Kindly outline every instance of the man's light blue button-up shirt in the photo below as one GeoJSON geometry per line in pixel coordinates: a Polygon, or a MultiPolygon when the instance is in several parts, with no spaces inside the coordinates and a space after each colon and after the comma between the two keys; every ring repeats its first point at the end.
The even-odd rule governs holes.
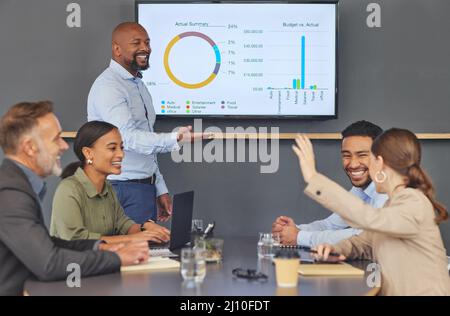
{"type": "Polygon", "coordinates": [[[156,190],[158,196],[168,192],[166,185],[158,167],[157,154],[169,152],[180,149],[177,140],[177,133],[170,133],[158,134],[154,132],[153,127],[156,117],[151,96],[141,79],[132,75],[116,61],[111,60],[110,65],[94,82],[89,93],[87,109],[88,121],[96,120],[108,122],[118,127],[123,139],[125,151],[125,155],[122,165],[122,173],[118,175],[112,175],[107,178],[111,180],[117,180],[144,179],[156,174],[156,190]]]}
{"type": "MultiPolygon", "coordinates": [[[[297,245],[312,247],[322,243],[335,244],[343,240],[351,237],[360,234],[361,230],[352,228],[337,214],[334,213],[326,219],[313,222],[309,224],[301,225],[296,225],[300,230],[297,236],[297,245]]],[[[355,187],[351,188],[350,192],[360,198],[366,203],[376,208],[382,208],[389,197],[385,194],[380,194],[376,192],[374,183],[372,182],[365,190],[355,187]]]]}

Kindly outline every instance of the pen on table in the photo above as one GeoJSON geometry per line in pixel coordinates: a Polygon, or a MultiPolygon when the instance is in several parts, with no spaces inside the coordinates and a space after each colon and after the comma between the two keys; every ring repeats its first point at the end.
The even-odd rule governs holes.
{"type": "Polygon", "coordinates": [[[203,234],[203,238],[209,237],[208,236],[214,227],[215,226],[215,222],[211,223],[209,223],[203,234]]]}

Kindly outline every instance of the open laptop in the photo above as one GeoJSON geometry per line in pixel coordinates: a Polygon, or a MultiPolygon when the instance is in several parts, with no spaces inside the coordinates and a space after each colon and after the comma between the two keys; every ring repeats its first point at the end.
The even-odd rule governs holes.
{"type": "Polygon", "coordinates": [[[194,192],[190,191],[174,195],[173,200],[173,210],[171,220],[171,237],[168,243],[162,243],[149,242],[150,256],[177,256],[174,251],[181,249],[191,241],[191,227],[193,212],[193,206],[194,192]]]}

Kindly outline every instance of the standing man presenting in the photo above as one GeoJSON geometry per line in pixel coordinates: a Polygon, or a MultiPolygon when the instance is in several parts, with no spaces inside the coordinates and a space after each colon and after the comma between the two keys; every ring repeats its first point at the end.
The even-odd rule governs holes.
{"type": "MultiPolygon", "coordinates": [[[[125,157],[122,164],[122,173],[108,178],[114,186],[121,204],[128,216],[138,223],[157,220],[168,221],[172,211],[172,202],[169,196],[167,187],[158,166],[157,154],[179,150],[179,141],[203,137],[200,135],[191,135],[191,126],[179,128],[178,133],[155,133],[153,128],[156,117],[151,96],[142,80],[142,76],[140,72],[149,68],[149,59],[151,52],[149,35],[142,26],[133,22],[126,22],[118,25],[112,33],[112,59],[108,68],[96,79],[91,88],[88,98],[88,121],[97,120],[109,122],[118,127],[124,140],[125,157]]],[[[160,229],[159,225],[155,225],[155,229],[160,229]]]]}

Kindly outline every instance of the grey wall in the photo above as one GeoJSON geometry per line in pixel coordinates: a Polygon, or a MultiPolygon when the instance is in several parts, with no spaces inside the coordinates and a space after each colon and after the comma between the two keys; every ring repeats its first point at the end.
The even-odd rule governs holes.
{"type": "MultiPolygon", "coordinates": [[[[204,126],[278,126],[281,132],[338,132],[354,120],[369,119],[385,128],[396,126],[408,128],[416,132],[449,132],[450,69],[448,59],[450,48],[446,33],[450,28],[450,2],[446,0],[341,0],[340,4],[339,93],[339,119],[326,121],[272,120],[212,120],[204,122],[204,126]],[[382,29],[369,29],[366,25],[366,5],[371,2],[378,2],[382,7],[382,29]]],[[[134,19],[134,0],[28,0],[0,0],[0,116],[12,104],[25,100],[52,99],[55,103],[57,113],[65,130],[76,130],[86,119],[86,99],[91,83],[108,64],[110,53],[110,32],[118,22],[134,19]],[[71,2],[80,3],[82,11],[82,28],[66,28],[66,5],[71,2]]],[[[280,170],[274,174],[260,174],[258,163],[173,163],[168,154],[160,156],[160,166],[172,192],[194,189],[196,193],[196,217],[217,221],[219,234],[255,235],[258,231],[267,231],[274,218],[280,214],[292,216],[299,222],[306,222],[327,216],[328,212],[306,198],[301,192],[304,185],[300,180],[298,166],[290,147],[291,141],[280,141],[280,170]]],[[[449,141],[423,141],[424,164],[434,180],[440,200],[450,206],[449,184],[450,170],[447,164],[450,160],[449,141]]],[[[338,141],[315,141],[319,169],[348,188],[349,184],[341,170],[338,141]]],[[[191,123],[189,119],[158,120],[157,131],[170,131],[173,127],[191,123]]],[[[48,211],[51,207],[51,197],[58,179],[49,179],[49,193],[44,204],[48,211]]],[[[442,225],[443,236],[448,250],[450,246],[450,223],[442,225]]],[[[64,163],[74,160],[73,153],[66,153],[64,163]]]]}

